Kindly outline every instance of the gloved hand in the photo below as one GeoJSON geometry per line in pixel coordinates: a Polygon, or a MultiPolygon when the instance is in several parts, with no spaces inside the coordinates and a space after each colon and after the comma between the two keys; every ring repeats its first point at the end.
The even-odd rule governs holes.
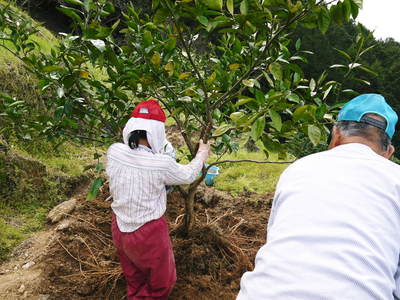
{"type": "Polygon", "coordinates": [[[196,155],[197,156],[202,158],[204,162],[206,161],[209,155],[210,149],[210,141],[207,142],[209,143],[204,143],[202,139],[201,140],[200,138],[198,151],[196,155]]]}

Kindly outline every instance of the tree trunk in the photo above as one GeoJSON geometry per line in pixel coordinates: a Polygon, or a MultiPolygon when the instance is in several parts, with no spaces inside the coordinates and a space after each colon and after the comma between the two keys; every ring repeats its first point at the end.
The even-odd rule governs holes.
{"type": "Polygon", "coordinates": [[[196,185],[192,184],[189,188],[188,193],[185,199],[185,208],[184,229],[184,234],[188,236],[191,231],[193,226],[194,220],[194,198],[197,188],[197,183],[196,185]]]}

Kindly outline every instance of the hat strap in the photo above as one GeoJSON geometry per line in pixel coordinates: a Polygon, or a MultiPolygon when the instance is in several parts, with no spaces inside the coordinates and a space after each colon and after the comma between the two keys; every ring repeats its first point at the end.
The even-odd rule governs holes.
{"type": "Polygon", "coordinates": [[[360,122],[365,123],[378,128],[384,131],[386,130],[386,125],[384,121],[382,121],[375,119],[371,117],[365,116],[363,116],[360,120],[360,122]]]}

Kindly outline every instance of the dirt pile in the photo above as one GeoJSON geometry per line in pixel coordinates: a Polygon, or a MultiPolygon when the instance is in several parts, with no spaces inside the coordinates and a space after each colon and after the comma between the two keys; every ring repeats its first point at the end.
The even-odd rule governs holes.
{"type": "MultiPolygon", "coordinates": [[[[256,252],[265,241],[265,231],[272,195],[243,194],[237,197],[224,196],[207,188],[202,188],[197,196],[198,201],[203,198],[212,199],[211,203],[196,202],[196,224],[189,238],[178,237],[177,229],[182,220],[184,211],[183,200],[178,192],[173,192],[169,197],[169,203],[167,212],[176,261],[178,280],[170,299],[234,299],[238,291],[240,278],[244,271],[252,268],[252,263],[256,252]]],[[[35,268],[41,268],[41,280],[35,288],[36,295],[48,295],[48,299],[125,299],[125,284],[112,243],[110,225],[111,214],[109,202],[104,201],[108,195],[106,191],[94,201],[84,201],[84,194],[78,200],[78,204],[74,212],[60,225],[53,225],[54,235],[43,256],[36,263],[35,268]]]]}

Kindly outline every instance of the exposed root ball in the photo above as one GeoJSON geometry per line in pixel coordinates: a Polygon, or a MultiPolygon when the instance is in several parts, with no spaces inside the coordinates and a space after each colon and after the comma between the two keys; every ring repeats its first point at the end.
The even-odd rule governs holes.
{"type": "MultiPolygon", "coordinates": [[[[176,230],[182,221],[183,209],[183,200],[177,192],[170,196],[167,216],[170,221],[177,270],[178,280],[170,299],[234,299],[238,291],[240,276],[247,270],[251,269],[255,253],[265,241],[265,226],[269,211],[270,195],[257,195],[250,199],[237,198],[218,202],[215,208],[206,210],[204,204],[196,203],[196,223],[188,238],[178,237],[176,230]]],[[[110,203],[102,201],[107,195],[105,191],[100,200],[88,202],[81,199],[75,213],[69,217],[74,221],[63,232],[60,238],[53,243],[52,249],[45,258],[47,267],[45,271],[47,278],[41,285],[42,293],[51,295],[56,299],[125,299],[125,284],[112,241],[110,225],[111,218],[110,203]]]]}

